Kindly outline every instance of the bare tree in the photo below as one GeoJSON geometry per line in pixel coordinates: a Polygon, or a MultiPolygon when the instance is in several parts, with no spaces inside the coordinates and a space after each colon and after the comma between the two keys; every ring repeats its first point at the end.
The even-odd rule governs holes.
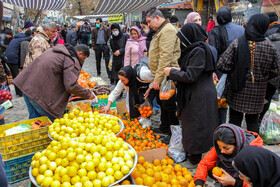
{"type": "Polygon", "coordinates": [[[66,2],[66,6],[63,12],[72,17],[78,15],[87,15],[92,14],[93,10],[96,6],[97,5],[99,0],[67,0],[66,2]],[[80,7],[79,5],[80,3],[80,7]]]}

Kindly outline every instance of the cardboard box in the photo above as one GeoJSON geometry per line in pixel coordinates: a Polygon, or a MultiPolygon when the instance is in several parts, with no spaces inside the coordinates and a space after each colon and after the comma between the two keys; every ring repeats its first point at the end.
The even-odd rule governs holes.
{"type": "Polygon", "coordinates": [[[147,162],[148,161],[150,163],[154,163],[152,162],[156,159],[163,160],[161,159],[166,159],[166,148],[156,148],[158,149],[154,149],[147,151],[141,152],[137,154],[139,159],[140,156],[143,156],[147,162]]]}
{"type": "Polygon", "coordinates": [[[125,113],[127,113],[126,101],[124,100],[122,101],[120,101],[116,103],[117,112],[120,114],[125,113]]]}

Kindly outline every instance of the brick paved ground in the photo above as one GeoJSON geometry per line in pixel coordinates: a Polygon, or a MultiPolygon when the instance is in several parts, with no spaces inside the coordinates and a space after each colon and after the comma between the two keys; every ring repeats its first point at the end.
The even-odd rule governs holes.
{"type": "MultiPolygon", "coordinates": [[[[5,122],[7,123],[11,123],[20,121],[28,119],[28,112],[26,106],[22,97],[16,97],[14,91],[13,86],[9,86],[12,88],[13,102],[13,108],[9,109],[10,110],[5,111],[5,122]]],[[[91,75],[94,76],[96,75],[95,60],[94,53],[91,49],[91,54],[89,58],[87,59],[83,69],[91,75]]],[[[157,112],[156,114],[152,116],[152,127],[156,128],[159,127],[160,123],[160,112],[157,112]]],[[[11,185],[11,187],[28,187],[30,182],[30,180],[28,179],[11,185]]],[[[109,80],[106,73],[104,60],[102,58],[102,72],[101,76],[105,81],[109,82],[109,80]]],[[[266,146],[264,147],[274,152],[279,155],[280,155],[280,146],[276,145],[274,146],[266,146]]],[[[209,178],[208,178],[205,186],[209,186],[210,187],[215,186],[213,180],[209,178]]],[[[194,175],[196,170],[195,169],[191,169],[192,174],[194,175]]],[[[160,134],[163,140],[166,136],[162,134],[161,134],[160,134]]],[[[180,164],[184,165],[184,162],[180,164]]],[[[110,87],[113,88],[113,86],[110,87]]]]}

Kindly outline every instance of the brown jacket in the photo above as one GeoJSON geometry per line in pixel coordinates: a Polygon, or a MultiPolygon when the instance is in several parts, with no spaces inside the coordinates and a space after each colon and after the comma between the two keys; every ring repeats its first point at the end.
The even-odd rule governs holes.
{"type": "Polygon", "coordinates": [[[171,25],[167,19],[159,28],[153,38],[150,45],[149,52],[149,67],[151,71],[151,74],[155,77],[154,81],[160,84],[163,81],[164,77],[164,71],[163,71],[165,67],[179,67],[178,62],[178,60],[181,54],[180,45],[180,41],[176,34],[177,34],[177,30],[175,28],[172,24],[171,25]]]}
{"type": "MultiPolygon", "coordinates": [[[[98,30],[95,26],[92,30],[91,35],[92,44],[95,45],[96,45],[96,43],[98,35],[98,30]]],[[[106,42],[107,43],[110,37],[111,33],[110,27],[109,29],[107,26],[103,25],[104,31],[104,38],[106,42]]]]}
{"type": "Polygon", "coordinates": [[[91,91],[80,86],[77,82],[80,71],[82,67],[82,63],[76,58],[72,57],[67,49],[64,45],[58,45],[55,47],[49,49],[40,56],[35,59],[33,63],[32,63],[19,74],[13,82],[23,93],[42,107],[45,111],[51,115],[56,118],[62,117],[66,107],[70,93],[83,98],[84,99],[89,99],[91,95],[91,91]]]}

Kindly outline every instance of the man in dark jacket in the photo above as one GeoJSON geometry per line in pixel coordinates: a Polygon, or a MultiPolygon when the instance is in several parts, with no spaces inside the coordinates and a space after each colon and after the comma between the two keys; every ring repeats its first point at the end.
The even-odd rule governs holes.
{"type": "Polygon", "coordinates": [[[89,36],[91,32],[91,29],[89,25],[88,26],[86,21],[83,26],[81,26],[80,30],[81,40],[81,44],[85,44],[86,45],[88,44],[89,36]]]}
{"type": "Polygon", "coordinates": [[[66,36],[68,32],[68,26],[66,25],[65,24],[62,30],[61,29],[61,34],[64,40],[66,40],[66,36]]]}
{"type": "Polygon", "coordinates": [[[59,45],[49,49],[36,59],[26,68],[22,72],[13,82],[22,91],[28,110],[30,119],[42,116],[48,116],[52,121],[56,118],[61,118],[64,113],[70,94],[91,100],[95,98],[95,97],[91,91],[79,85],[77,81],[84,61],[90,55],[89,48],[85,45],[77,45],[75,48],[69,44],[59,45]]]}
{"type": "MultiPolygon", "coordinates": [[[[7,58],[7,63],[11,71],[13,79],[15,79],[19,73],[19,56],[20,44],[22,40],[26,38],[26,35],[23,33],[18,33],[20,34],[16,34],[15,36],[8,46],[5,53],[5,57],[7,58]]],[[[22,96],[22,94],[20,90],[15,86],[16,95],[21,96],[22,96]]]]}
{"type": "Polygon", "coordinates": [[[77,44],[77,33],[78,27],[77,23],[72,23],[70,27],[71,27],[71,30],[67,33],[66,37],[66,41],[64,42],[71,44],[72,46],[76,46],[77,44]]]}
{"type": "Polygon", "coordinates": [[[109,28],[105,25],[103,23],[101,18],[97,18],[96,21],[96,26],[92,31],[91,38],[94,51],[95,49],[96,62],[97,76],[100,76],[101,74],[101,64],[102,52],[105,59],[105,64],[107,73],[109,80],[111,77],[111,73],[108,68],[109,60],[109,47],[107,44],[108,41],[110,37],[111,32],[109,28]]]}

